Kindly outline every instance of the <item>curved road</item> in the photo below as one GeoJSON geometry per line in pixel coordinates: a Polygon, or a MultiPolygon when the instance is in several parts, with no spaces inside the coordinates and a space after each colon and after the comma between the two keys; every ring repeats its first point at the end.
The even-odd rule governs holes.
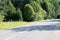
{"type": "Polygon", "coordinates": [[[23,26],[15,28],[3,30],[0,30],[0,40],[60,40],[60,24],[59,26],[60,22],[35,22],[33,23],[32,23],[28,25],[23,26]]]}

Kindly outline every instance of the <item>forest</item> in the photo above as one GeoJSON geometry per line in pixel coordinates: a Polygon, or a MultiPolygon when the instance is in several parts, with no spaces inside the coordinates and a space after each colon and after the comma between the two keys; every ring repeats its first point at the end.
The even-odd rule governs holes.
{"type": "Polygon", "coordinates": [[[14,21],[25,21],[29,22],[34,21],[39,21],[49,19],[60,19],[60,0],[0,0],[0,22],[14,21]]]}

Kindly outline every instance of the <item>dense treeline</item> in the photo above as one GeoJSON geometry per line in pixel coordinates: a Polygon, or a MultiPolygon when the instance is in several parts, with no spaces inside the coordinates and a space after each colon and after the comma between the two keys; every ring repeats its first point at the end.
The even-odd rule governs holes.
{"type": "Polygon", "coordinates": [[[48,19],[60,19],[60,0],[0,0],[0,21],[38,21],[48,19]]]}

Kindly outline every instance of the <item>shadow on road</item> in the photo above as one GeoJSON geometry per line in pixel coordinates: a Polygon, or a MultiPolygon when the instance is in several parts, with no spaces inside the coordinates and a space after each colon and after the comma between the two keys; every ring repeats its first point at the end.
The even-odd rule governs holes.
{"type": "Polygon", "coordinates": [[[44,25],[40,26],[42,25],[38,25],[36,26],[32,26],[24,27],[20,27],[11,29],[9,29],[14,31],[17,32],[28,31],[38,30],[42,31],[41,30],[51,31],[52,30],[60,30],[60,26],[52,25],[44,25]]]}

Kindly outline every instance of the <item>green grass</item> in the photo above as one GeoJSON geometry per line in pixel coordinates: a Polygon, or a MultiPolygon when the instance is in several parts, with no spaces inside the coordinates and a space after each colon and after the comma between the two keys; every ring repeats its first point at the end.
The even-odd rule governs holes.
{"type": "Polygon", "coordinates": [[[18,26],[22,26],[23,25],[28,24],[28,22],[0,22],[0,29],[4,29],[13,28],[18,26]]]}

